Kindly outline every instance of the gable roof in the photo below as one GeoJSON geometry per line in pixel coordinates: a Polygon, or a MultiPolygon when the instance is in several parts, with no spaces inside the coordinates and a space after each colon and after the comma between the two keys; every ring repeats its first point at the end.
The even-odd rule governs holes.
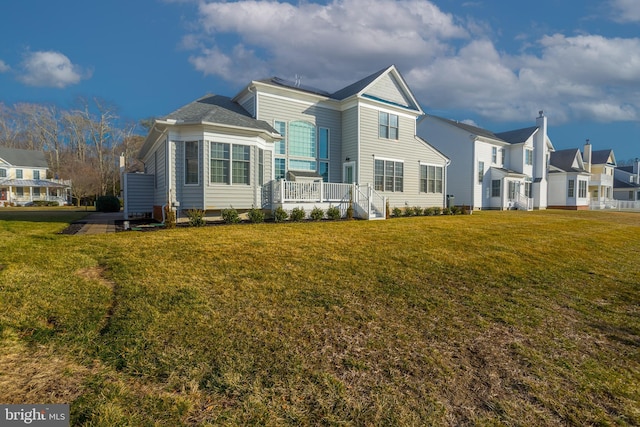
{"type": "Polygon", "coordinates": [[[628,188],[626,189],[633,188],[640,188],[640,184],[636,183],[627,182],[616,178],[615,180],[614,178],[614,188],[618,189],[622,188],[623,189],[628,188]]]}
{"type": "Polygon", "coordinates": [[[610,158],[612,162],[611,164],[615,165],[616,163],[614,155],[612,149],[605,149],[601,150],[592,151],[591,160],[591,164],[605,164],[609,163],[610,158]]]}
{"type": "Polygon", "coordinates": [[[269,78],[258,80],[258,82],[277,85],[292,89],[310,93],[326,97],[330,97],[330,93],[326,91],[307,85],[301,84],[300,82],[296,82],[278,77],[274,76],[269,78]]]}
{"type": "Polygon", "coordinates": [[[372,83],[379,77],[384,74],[394,66],[389,66],[370,75],[337,91],[330,95],[333,99],[339,100],[343,100],[351,96],[358,94],[362,91],[372,83]]]}
{"type": "Polygon", "coordinates": [[[167,120],[175,120],[182,123],[211,123],[266,131],[270,133],[278,133],[275,129],[267,123],[261,120],[256,120],[243,108],[228,97],[219,95],[207,95],[199,99],[188,104],[169,114],[162,119],[167,120]]]}
{"type": "Polygon", "coordinates": [[[633,173],[633,165],[626,165],[624,166],[617,166],[617,170],[619,170],[630,173],[633,173]]]}
{"type": "Polygon", "coordinates": [[[48,164],[45,157],[44,153],[40,151],[27,150],[3,147],[0,147],[0,159],[2,159],[13,166],[24,166],[42,168],[48,168],[48,164]]]}
{"type": "Polygon", "coordinates": [[[538,126],[530,127],[519,129],[498,133],[495,134],[496,137],[512,144],[516,144],[523,143],[527,140],[538,130],[538,126]]]}
{"type": "Polygon", "coordinates": [[[573,149],[569,149],[554,151],[550,153],[549,161],[551,166],[565,172],[587,172],[583,164],[579,149],[575,148],[573,149]],[[575,167],[576,163],[578,167],[575,167]]]}

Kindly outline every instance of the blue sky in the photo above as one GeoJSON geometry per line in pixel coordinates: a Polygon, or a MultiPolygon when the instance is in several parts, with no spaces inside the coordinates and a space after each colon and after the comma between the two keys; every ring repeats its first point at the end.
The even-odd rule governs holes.
{"type": "Polygon", "coordinates": [[[0,21],[0,103],[11,105],[22,102],[53,103],[68,109],[77,97],[100,97],[118,106],[121,118],[136,120],[152,116],[162,116],[205,94],[212,93],[233,96],[249,81],[274,75],[292,79],[300,75],[302,82],[331,92],[393,63],[397,66],[426,112],[471,123],[497,132],[534,125],[538,110],[544,110],[549,122],[549,134],[556,149],[581,147],[589,137],[594,149],[613,148],[618,161],[640,157],[640,0],[548,0],[526,1],[482,0],[367,0],[297,1],[113,0],[105,1],[67,0],[23,0],[4,3],[0,21]]]}

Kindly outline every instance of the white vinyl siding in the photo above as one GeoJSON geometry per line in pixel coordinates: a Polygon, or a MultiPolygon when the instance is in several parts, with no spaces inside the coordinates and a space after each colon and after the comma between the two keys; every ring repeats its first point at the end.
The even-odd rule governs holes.
{"type": "Polygon", "coordinates": [[[398,138],[398,131],[399,121],[397,115],[384,112],[379,112],[379,137],[381,138],[397,140],[398,138]]]}

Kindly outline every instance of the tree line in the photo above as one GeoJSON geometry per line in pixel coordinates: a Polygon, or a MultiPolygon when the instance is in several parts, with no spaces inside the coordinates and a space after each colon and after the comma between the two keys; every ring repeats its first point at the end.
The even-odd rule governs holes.
{"type": "Polygon", "coordinates": [[[141,168],[136,156],[144,140],[140,133],[148,130],[149,120],[139,123],[123,120],[118,116],[117,107],[99,98],[80,98],[75,103],[74,108],[62,109],[54,105],[27,103],[20,103],[10,106],[0,103],[0,145],[11,148],[17,148],[44,152],[49,165],[49,178],[68,179],[72,181],[72,194],[78,205],[81,200],[100,195],[119,195],[120,189],[119,169],[121,154],[125,159],[125,166],[129,171],[141,168]]]}

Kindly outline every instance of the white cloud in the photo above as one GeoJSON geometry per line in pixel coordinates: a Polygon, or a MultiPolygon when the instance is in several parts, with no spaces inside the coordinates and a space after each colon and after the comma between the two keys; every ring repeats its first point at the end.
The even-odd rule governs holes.
{"type": "Polygon", "coordinates": [[[0,60],[0,73],[3,73],[9,71],[10,69],[9,65],[7,65],[4,61],[0,60]]]}
{"type": "MultiPolygon", "coordinates": [[[[239,84],[273,75],[290,78],[297,74],[302,76],[303,83],[327,90],[334,90],[394,63],[404,75],[418,99],[426,109],[471,111],[493,121],[531,121],[542,108],[556,123],[578,119],[611,121],[640,119],[640,38],[608,38],[597,35],[568,36],[560,34],[546,36],[533,43],[527,39],[521,50],[513,53],[499,51],[493,41],[480,35],[492,33],[482,21],[464,20],[443,12],[429,0],[333,0],[325,5],[305,1],[295,4],[273,1],[240,0],[236,2],[201,2],[199,8],[199,31],[185,36],[183,45],[194,51],[190,59],[194,67],[206,75],[214,75],[239,84]],[[221,41],[229,39],[237,40],[231,47],[221,41]]],[[[640,9],[635,1],[613,0],[630,15],[640,9]]]]}
{"type": "Polygon", "coordinates": [[[50,87],[63,88],[70,85],[79,83],[84,78],[90,77],[90,73],[82,71],[79,66],[73,64],[68,57],[61,53],[53,51],[39,51],[27,53],[22,64],[24,74],[19,79],[24,83],[31,86],[50,87]]]}
{"type": "Polygon", "coordinates": [[[640,2],[637,0],[611,0],[611,5],[613,9],[613,17],[616,21],[625,23],[632,22],[640,22],[640,2]]]}

